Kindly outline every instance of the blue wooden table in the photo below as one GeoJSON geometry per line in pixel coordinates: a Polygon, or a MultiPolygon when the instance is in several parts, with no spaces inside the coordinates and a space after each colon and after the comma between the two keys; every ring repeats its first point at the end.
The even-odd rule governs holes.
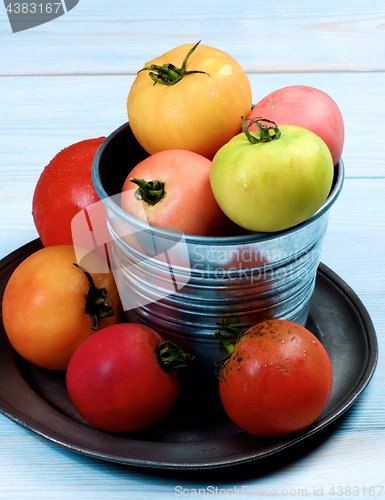
{"type": "Polygon", "coordinates": [[[20,499],[160,499],[195,496],[237,497],[344,498],[385,497],[385,361],[382,351],[385,347],[385,139],[385,4],[380,1],[367,3],[357,0],[346,2],[303,0],[242,3],[225,0],[176,2],[104,0],[92,2],[81,0],[74,8],[51,22],[12,34],[5,7],[0,7],[0,259],[37,237],[31,213],[31,203],[35,185],[43,168],[61,148],[84,139],[107,135],[127,120],[125,102],[135,75],[145,62],[179,45],[198,41],[221,49],[232,55],[245,69],[251,82],[254,103],[275,89],[294,84],[309,85],[325,91],[338,103],[344,117],[346,138],[343,155],[347,175],[342,193],[332,210],[321,260],[351,286],[367,308],[376,329],[380,349],[377,369],[371,382],[355,404],[339,419],[326,429],[299,445],[265,459],[223,471],[180,472],[128,467],[87,457],[65,449],[0,416],[0,499],[20,499]]]}

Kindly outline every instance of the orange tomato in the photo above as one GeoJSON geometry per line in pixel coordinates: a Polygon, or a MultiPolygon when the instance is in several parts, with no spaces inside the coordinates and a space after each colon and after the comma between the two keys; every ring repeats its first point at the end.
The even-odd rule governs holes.
{"type": "Polygon", "coordinates": [[[99,299],[102,303],[100,320],[94,320],[93,313],[98,299],[91,301],[93,290],[85,273],[72,264],[77,262],[74,249],[70,244],[46,247],[32,254],[19,265],[11,276],[6,286],[3,299],[2,310],[4,328],[10,342],[16,351],[28,361],[43,368],[55,370],[65,370],[75,349],[98,328],[103,328],[119,321],[120,301],[112,272],[98,272],[101,263],[98,257],[89,254],[85,258],[87,268],[97,289],[105,289],[105,296],[99,299]],[[110,310],[114,315],[104,317],[110,310]]]}

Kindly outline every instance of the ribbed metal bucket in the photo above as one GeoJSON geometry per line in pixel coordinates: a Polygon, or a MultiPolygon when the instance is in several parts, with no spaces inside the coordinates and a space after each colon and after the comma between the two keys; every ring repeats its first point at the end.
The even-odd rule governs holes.
{"type": "Polygon", "coordinates": [[[215,362],[226,354],[213,332],[224,319],[244,331],[259,321],[270,318],[281,318],[305,325],[307,318],[321,252],[322,242],[327,228],[329,211],[341,191],[344,178],[344,167],[341,160],[335,168],[335,176],[332,190],[326,202],[317,213],[305,222],[291,229],[276,233],[264,233],[227,237],[202,237],[185,235],[148,225],[130,216],[119,207],[119,196],[124,181],[132,168],[147,155],[135,139],[127,123],[110,135],[99,148],[93,163],[93,180],[96,190],[106,209],[111,242],[113,269],[128,321],[144,323],[195,355],[193,378],[199,393],[216,393],[215,362]]]}

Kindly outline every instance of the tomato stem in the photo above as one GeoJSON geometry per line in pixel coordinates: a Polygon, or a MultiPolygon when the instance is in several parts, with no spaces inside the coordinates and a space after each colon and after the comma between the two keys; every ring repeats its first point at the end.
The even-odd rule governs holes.
{"type": "Polygon", "coordinates": [[[170,86],[175,84],[178,82],[186,75],[199,73],[208,75],[210,77],[206,72],[197,70],[187,71],[186,67],[188,60],[191,55],[196,49],[200,42],[200,41],[192,47],[186,56],[182,64],[181,68],[176,68],[173,64],[169,63],[163,64],[162,66],[154,65],[154,64],[139,71],[138,73],[145,70],[150,71],[149,76],[154,81],[154,85],[157,83],[170,86]]]}
{"type": "Polygon", "coordinates": [[[177,369],[179,368],[188,366],[188,363],[195,359],[194,355],[183,350],[171,341],[167,340],[161,344],[158,339],[158,348],[156,352],[158,362],[163,370],[166,371],[170,369],[174,369],[178,374],[177,369]]]}
{"type": "Polygon", "coordinates": [[[81,270],[87,277],[90,287],[87,293],[85,312],[91,316],[93,320],[92,330],[100,330],[100,326],[99,322],[100,320],[114,315],[111,298],[107,294],[107,290],[105,287],[101,288],[96,287],[91,275],[89,272],[80,266],[74,263],[73,265],[81,270]]]}
{"type": "Polygon", "coordinates": [[[136,190],[134,195],[136,199],[141,200],[151,205],[155,205],[157,203],[163,198],[164,194],[164,184],[157,180],[151,181],[145,181],[144,179],[130,178],[130,181],[138,185],[138,189],[136,190]]]}
{"type": "Polygon", "coordinates": [[[245,119],[243,116],[241,117],[242,129],[251,144],[256,144],[264,142],[270,142],[277,139],[281,136],[281,132],[278,127],[276,123],[270,120],[259,117],[249,119],[249,123],[247,124],[245,119]],[[260,137],[259,138],[255,136],[250,133],[249,127],[255,124],[258,129],[260,137]],[[268,126],[261,123],[262,122],[267,122],[272,124],[275,126],[268,126]]]}
{"type": "Polygon", "coordinates": [[[218,379],[221,381],[221,373],[223,369],[229,360],[237,345],[243,335],[239,329],[235,327],[230,325],[224,321],[222,325],[221,325],[227,333],[230,333],[234,338],[235,336],[235,341],[224,337],[219,330],[215,330],[214,334],[218,339],[226,350],[228,354],[224,357],[217,361],[216,361],[215,365],[221,365],[216,368],[215,373],[218,379]]]}

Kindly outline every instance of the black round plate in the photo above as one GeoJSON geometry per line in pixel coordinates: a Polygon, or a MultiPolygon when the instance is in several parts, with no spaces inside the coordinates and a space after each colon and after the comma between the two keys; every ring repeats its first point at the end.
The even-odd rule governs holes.
{"type": "MultiPolygon", "coordinates": [[[[377,338],[369,314],[357,296],[342,279],[321,263],[318,270],[315,290],[313,294],[307,328],[317,336],[326,348],[332,363],[334,375],[332,394],[326,407],[316,422],[301,432],[277,439],[263,439],[248,434],[240,429],[227,417],[218,398],[202,398],[182,391],[175,407],[165,420],[150,430],[128,434],[113,434],[97,430],[83,420],[73,406],[66,391],[65,372],[54,372],[36,367],[23,360],[13,349],[8,340],[1,321],[0,328],[0,413],[33,432],[66,448],[82,454],[104,460],[123,464],[164,469],[207,469],[239,464],[271,455],[312,435],[335,420],[353,404],[369,382],[375,370],[378,354],[377,338]]],[[[29,255],[41,248],[41,240],[34,240],[0,261],[0,298],[14,269],[29,255]]]]}

